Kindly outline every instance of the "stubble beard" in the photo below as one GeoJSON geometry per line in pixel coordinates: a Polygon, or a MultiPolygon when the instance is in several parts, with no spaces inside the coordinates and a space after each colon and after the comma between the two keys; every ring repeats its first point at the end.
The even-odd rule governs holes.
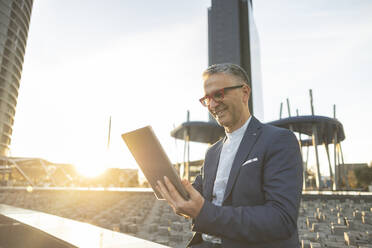
{"type": "Polygon", "coordinates": [[[225,105],[212,113],[213,116],[219,125],[225,128],[227,127],[229,121],[225,119],[232,114],[229,112],[229,108],[225,105]]]}

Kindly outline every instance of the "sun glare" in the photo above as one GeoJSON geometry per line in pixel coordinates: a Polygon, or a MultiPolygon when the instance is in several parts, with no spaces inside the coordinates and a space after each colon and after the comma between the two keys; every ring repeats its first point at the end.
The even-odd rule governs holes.
{"type": "Polygon", "coordinates": [[[76,169],[77,169],[78,173],[85,177],[91,177],[89,178],[97,177],[104,173],[107,168],[109,168],[109,160],[105,158],[105,154],[102,154],[104,155],[84,158],[80,159],[75,165],[76,169]]]}
{"type": "Polygon", "coordinates": [[[76,165],[76,168],[79,174],[83,175],[81,176],[92,178],[97,177],[104,173],[104,172],[106,168],[104,165],[97,165],[89,163],[90,164],[84,164],[76,165]]]}

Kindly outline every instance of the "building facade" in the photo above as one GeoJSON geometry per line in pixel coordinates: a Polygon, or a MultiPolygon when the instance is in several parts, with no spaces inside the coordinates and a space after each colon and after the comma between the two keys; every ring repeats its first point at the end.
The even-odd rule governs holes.
{"type": "Polygon", "coordinates": [[[0,155],[9,155],[9,148],[11,141],[19,87],[26,46],[29,27],[32,8],[33,0],[0,0],[0,155]]]}
{"type": "Polygon", "coordinates": [[[246,70],[251,80],[251,84],[252,94],[249,103],[250,111],[263,122],[263,112],[262,85],[261,74],[259,41],[258,34],[254,21],[251,0],[212,0],[212,4],[208,11],[208,53],[209,65],[221,63],[233,63],[239,65],[246,70]]]}

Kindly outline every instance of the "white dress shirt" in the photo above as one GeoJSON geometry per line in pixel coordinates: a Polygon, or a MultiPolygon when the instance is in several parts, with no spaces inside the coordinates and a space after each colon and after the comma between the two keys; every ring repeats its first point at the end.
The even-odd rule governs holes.
{"type": "MultiPolygon", "coordinates": [[[[243,126],[231,133],[226,133],[226,139],[223,145],[221,152],[213,190],[213,196],[212,203],[218,206],[222,206],[222,202],[223,200],[226,187],[231,169],[233,162],[242,139],[249,123],[251,119],[250,116],[243,126]]],[[[202,240],[214,243],[221,243],[221,239],[212,235],[202,234],[202,240]]]]}
{"type": "Polygon", "coordinates": [[[220,156],[219,163],[214,184],[213,193],[213,198],[212,203],[218,206],[221,206],[223,200],[226,187],[229,176],[234,159],[243,137],[247,127],[251,118],[250,116],[249,118],[243,126],[231,133],[226,133],[227,137],[223,145],[220,156]]]}

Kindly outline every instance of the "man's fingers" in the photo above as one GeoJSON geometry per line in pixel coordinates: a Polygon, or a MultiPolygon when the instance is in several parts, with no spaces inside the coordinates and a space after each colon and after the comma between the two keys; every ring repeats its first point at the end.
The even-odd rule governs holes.
{"type": "Polygon", "coordinates": [[[187,179],[184,179],[183,178],[182,183],[184,186],[187,192],[189,193],[191,199],[192,198],[193,198],[194,195],[195,197],[195,194],[199,194],[199,193],[192,185],[187,179]]]}
{"type": "Polygon", "coordinates": [[[158,180],[157,183],[157,189],[160,191],[162,195],[170,205],[174,206],[174,201],[170,195],[167,188],[165,186],[162,182],[158,180]]]}
{"type": "Polygon", "coordinates": [[[165,197],[162,191],[158,185],[155,186],[157,191],[160,192],[161,196],[165,199],[165,197]]]}
{"type": "Polygon", "coordinates": [[[185,187],[187,191],[190,195],[190,199],[187,201],[182,197],[168,178],[164,176],[164,182],[157,181],[157,190],[159,190],[163,196],[171,206],[176,214],[183,216],[188,216],[194,218],[198,215],[204,203],[204,199],[198,191],[194,189],[194,188],[187,180],[183,180],[182,183],[185,187]]]}
{"type": "Polygon", "coordinates": [[[164,181],[166,185],[167,189],[168,188],[170,196],[177,202],[181,202],[184,201],[184,200],[177,190],[171,182],[165,175],[164,177],[164,181]]]}
{"type": "Polygon", "coordinates": [[[159,181],[157,181],[157,184],[156,189],[161,193],[162,197],[166,199],[167,197],[166,193],[164,189],[164,186],[161,186],[161,182],[159,181]]]}

